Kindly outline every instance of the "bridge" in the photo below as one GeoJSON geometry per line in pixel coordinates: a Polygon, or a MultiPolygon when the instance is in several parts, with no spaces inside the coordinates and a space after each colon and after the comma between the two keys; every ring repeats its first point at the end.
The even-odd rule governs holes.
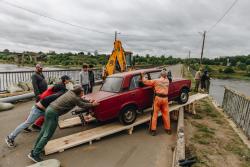
{"type": "MultiPolygon", "coordinates": [[[[162,128],[159,128],[159,134],[155,137],[150,136],[147,132],[147,123],[150,117],[149,113],[152,109],[148,109],[144,114],[140,116],[134,124],[126,126],[122,126],[116,122],[113,122],[100,126],[94,122],[92,122],[85,126],[77,126],[81,123],[78,117],[74,117],[70,114],[65,115],[60,118],[59,129],[57,129],[53,139],[46,145],[45,150],[46,158],[56,158],[60,160],[64,166],[81,166],[85,165],[98,166],[135,166],[149,167],[154,166],[178,166],[178,160],[185,158],[185,136],[184,111],[195,114],[195,106],[198,101],[209,96],[205,94],[196,94],[191,96],[188,102],[185,105],[171,104],[170,109],[174,119],[179,122],[172,121],[171,125],[173,129],[173,134],[169,136],[164,133],[162,128]],[[129,135],[123,132],[128,132],[129,135]]],[[[23,134],[19,136],[16,141],[19,145],[13,150],[9,150],[3,141],[0,141],[1,152],[0,153],[0,161],[2,166],[13,166],[17,163],[23,166],[31,164],[25,157],[31,148],[38,133],[33,133],[29,134],[23,134]],[[14,156],[17,161],[12,161],[14,156]]],[[[0,113],[0,119],[1,123],[0,136],[2,139],[19,123],[23,121],[28,114],[34,102],[30,101],[25,101],[16,104],[16,107],[12,110],[0,113]]],[[[248,134],[247,121],[243,119],[248,113],[246,107],[243,108],[245,115],[235,116],[235,120],[240,117],[239,125],[245,130],[245,134],[248,134]]],[[[180,65],[170,67],[175,77],[181,75],[180,65]]],[[[225,99],[224,106],[228,106],[231,102],[225,99]]],[[[236,114],[231,110],[227,113],[231,113],[233,118],[236,114]]],[[[249,105],[245,100],[241,103],[249,105]]],[[[95,91],[99,89],[97,85],[95,91]]],[[[239,96],[237,99],[241,99],[239,96]]]]}

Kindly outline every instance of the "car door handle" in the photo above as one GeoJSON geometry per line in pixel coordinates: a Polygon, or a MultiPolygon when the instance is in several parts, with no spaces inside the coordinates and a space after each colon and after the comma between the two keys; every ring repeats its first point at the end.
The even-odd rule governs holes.
{"type": "Polygon", "coordinates": [[[135,93],[131,93],[132,96],[135,96],[135,93]]]}

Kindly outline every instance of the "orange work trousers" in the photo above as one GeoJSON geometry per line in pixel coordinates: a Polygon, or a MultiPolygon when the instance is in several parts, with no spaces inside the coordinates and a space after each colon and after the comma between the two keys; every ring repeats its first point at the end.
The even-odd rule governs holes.
{"type": "Polygon", "coordinates": [[[153,107],[153,109],[154,109],[152,118],[151,123],[151,130],[156,130],[157,124],[158,112],[161,111],[162,115],[162,117],[164,125],[164,129],[169,130],[170,130],[170,125],[169,108],[168,100],[167,98],[163,98],[161,97],[155,96],[153,107]]]}

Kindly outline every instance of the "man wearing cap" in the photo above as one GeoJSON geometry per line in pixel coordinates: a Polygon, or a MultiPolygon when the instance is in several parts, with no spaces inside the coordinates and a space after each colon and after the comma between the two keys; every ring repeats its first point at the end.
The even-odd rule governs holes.
{"type": "Polygon", "coordinates": [[[48,87],[47,83],[43,74],[42,75],[43,68],[41,64],[37,64],[35,68],[36,68],[34,74],[31,76],[33,88],[34,88],[34,92],[36,99],[37,102],[39,99],[39,95],[43,93],[43,92],[48,89],[46,88],[48,87]]]}
{"type": "Polygon", "coordinates": [[[167,77],[167,73],[166,70],[162,70],[161,72],[161,76],[159,79],[151,80],[147,80],[142,72],[142,82],[146,85],[151,86],[154,88],[155,96],[153,104],[153,112],[151,120],[150,131],[151,129],[151,133],[154,137],[156,134],[156,130],[157,124],[158,112],[161,111],[164,125],[164,130],[165,128],[166,133],[171,134],[170,123],[169,113],[168,96],[169,81],[167,77]]]}
{"type": "Polygon", "coordinates": [[[81,108],[90,108],[99,105],[99,103],[92,100],[90,101],[83,99],[82,97],[84,94],[82,87],[79,85],[75,85],[73,89],[67,92],[63,95],[50,104],[45,113],[45,121],[41,131],[30,154],[28,156],[31,160],[35,162],[39,162],[43,160],[39,157],[43,149],[47,143],[53,135],[56,129],[58,122],[59,115],[60,116],[65,114],[68,112],[76,106],[78,106],[81,108]]]}
{"type": "MultiPolygon", "coordinates": [[[[48,96],[58,92],[60,91],[64,93],[67,91],[66,85],[69,84],[69,83],[71,79],[69,76],[65,75],[64,74],[61,78],[61,82],[57,83],[53,86],[49,88],[41,94],[39,95],[39,99],[41,100],[48,96]]],[[[39,117],[32,126],[33,129],[37,130],[41,130],[42,125],[44,121],[44,116],[39,117]]],[[[27,133],[27,131],[29,129],[25,129],[27,133]]]]}

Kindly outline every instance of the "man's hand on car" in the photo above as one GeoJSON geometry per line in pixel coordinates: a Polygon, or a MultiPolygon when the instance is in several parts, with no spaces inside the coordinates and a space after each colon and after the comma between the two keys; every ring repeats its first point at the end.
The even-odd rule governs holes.
{"type": "Polygon", "coordinates": [[[95,101],[93,102],[92,103],[93,107],[95,107],[99,105],[101,103],[99,103],[95,101]]]}

